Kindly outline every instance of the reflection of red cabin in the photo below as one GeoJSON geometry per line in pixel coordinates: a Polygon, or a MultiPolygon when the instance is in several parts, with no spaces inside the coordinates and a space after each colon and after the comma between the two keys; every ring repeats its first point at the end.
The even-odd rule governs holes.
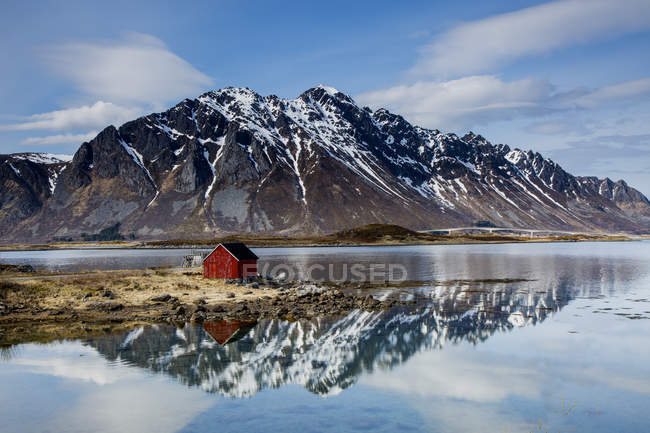
{"type": "Polygon", "coordinates": [[[239,340],[243,337],[256,325],[256,321],[238,321],[228,322],[224,320],[219,322],[204,322],[203,326],[206,331],[218,344],[223,345],[239,340]]]}
{"type": "Polygon", "coordinates": [[[228,243],[220,243],[203,261],[203,277],[216,279],[221,278],[237,278],[248,277],[257,275],[257,263],[258,257],[247,247],[243,243],[233,242],[228,243]]]}

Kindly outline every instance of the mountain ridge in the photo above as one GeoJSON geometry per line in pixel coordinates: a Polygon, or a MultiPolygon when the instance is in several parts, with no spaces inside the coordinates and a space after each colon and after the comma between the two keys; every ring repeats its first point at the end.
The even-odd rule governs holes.
{"type": "Polygon", "coordinates": [[[204,237],[233,233],[269,233],[280,234],[325,233],[371,223],[396,223],[415,230],[462,226],[477,220],[488,220],[500,225],[565,230],[647,232],[650,226],[650,201],[623,181],[573,176],[542,154],[493,144],[471,131],[463,136],[418,127],[385,109],[373,110],[358,106],[353,99],[331,87],[319,86],[307,90],[293,100],[272,95],[264,97],[247,88],[228,88],[207,92],[194,99],[186,99],[166,111],[142,116],[117,128],[109,125],[92,140],[81,145],[70,162],[37,162],[12,155],[0,156],[0,183],[4,189],[0,201],[1,241],[38,240],[96,232],[117,222],[141,238],[204,237]],[[11,169],[17,165],[35,173],[32,180],[11,169]]]}

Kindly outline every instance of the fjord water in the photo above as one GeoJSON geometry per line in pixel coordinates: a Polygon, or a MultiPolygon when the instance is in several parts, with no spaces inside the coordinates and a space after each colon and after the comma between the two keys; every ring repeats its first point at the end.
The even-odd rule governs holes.
{"type": "MultiPolygon", "coordinates": [[[[262,320],[222,346],[202,327],[187,325],[180,329],[167,325],[142,327],[126,333],[48,344],[25,344],[2,350],[0,362],[0,432],[109,432],[120,431],[165,432],[335,431],[510,432],[640,432],[650,430],[650,249],[649,242],[579,243],[359,248],[260,249],[261,264],[352,264],[403,263],[411,279],[439,281],[437,285],[399,289],[399,294],[419,300],[416,306],[377,312],[353,312],[344,317],[291,322],[262,320]]],[[[385,296],[391,289],[383,289],[374,295],[385,296]]]]}

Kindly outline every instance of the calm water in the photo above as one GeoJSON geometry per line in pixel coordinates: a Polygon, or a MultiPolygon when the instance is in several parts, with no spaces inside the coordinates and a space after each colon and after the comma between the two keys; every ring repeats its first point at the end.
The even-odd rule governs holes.
{"type": "MultiPolygon", "coordinates": [[[[642,263],[650,250],[650,241],[625,243],[579,243],[523,244],[447,245],[423,246],[369,247],[258,248],[252,249],[260,257],[259,269],[268,273],[288,271],[297,278],[304,277],[303,272],[316,265],[323,265],[324,270],[311,272],[315,278],[329,277],[329,267],[333,268],[332,275],[336,280],[344,276],[353,277],[350,267],[356,263],[366,270],[372,268],[387,271],[390,264],[402,265],[406,268],[407,278],[411,280],[478,279],[491,278],[543,278],[547,277],[578,278],[592,280],[616,271],[621,264],[642,263]],[[572,275],[566,267],[589,274],[572,275]]],[[[29,264],[38,269],[66,272],[89,270],[140,269],[161,266],[181,266],[183,256],[193,251],[188,249],[129,249],[90,248],[80,249],[41,251],[0,251],[0,263],[17,264],[29,264]]]]}
{"type": "MultiPolygon", "coordinates": [[[[412,308],[370,313],[354,312],[343,318],[293,322],[263,321],[237,332],[226,345],[213,328],[157,326],[140,328],[123,334],[43,345],[27,344],[0,351],[0,432],[221,432],[290,431],[547,432],[650,432],[650,242],[595,243],[366,248],[256,249],[264,263],[366,263],[404,263],[412,279],[456,280],[460,279],[525,278],[533,281],[514,283],[472,282],[400,290],[403,295],[428,299],[412,308]]],[[[47,263],[61,263],[57,256],[47,263]]]]}
{"type": "Polygon", "coordinates": [[[97,270],[142,269],[151,267],[166,266],[180,266],[184,255],[189,254],[193,250],[185,249],[124,249],[102,248],[85,248],[81,249],[70,249],[45,251],[0,251],[0,263],[13,264],[29,264],[38,269],[66,272],[97,270]]]}

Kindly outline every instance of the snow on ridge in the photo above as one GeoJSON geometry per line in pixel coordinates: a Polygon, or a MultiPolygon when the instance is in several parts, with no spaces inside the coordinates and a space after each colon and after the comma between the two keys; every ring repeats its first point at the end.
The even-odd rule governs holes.
{"type": "Polygon", "coordinates": [[[51,170],[50,176],[48,180],[49,184],[50,192],[51,196],[53,194],[58,180],[59,175],[65,170],[65,166],[58,171],[54,170],[51,170]]]}
{"type": "MultiPolygon", "coordinates": [[[[526,181],[530,185],[536,189],[543,196],[552,203],[568,212],[567,207],[558,202],[531,179],[530,171],[519,169],[517,165],[513,163],[515,169],[518,175],[526,181]]],[[[522,184],[518,182],[513,178],[513,182],[519,186],[527,194],[533,197],[538,201],[548,207],[551,207],[542,201],[538,196],[528,189],[522,184]]],[[[555,191],[555,190],[544,182],[535,171],[534,173],[536,178],[550,190],[555,191]]],[[[520,156],[519,154],[510,155],[516,158],[520,156]]],[[[573,213],[569,213],[574,217],[577,217],[573,213]]],[[[518,151],[522,154],[524,152],[518,151]]],[[[508,159],[511,163],[510,159],[508,159]]]]}
{"type": "MultiPolygon", "coordinates": [[[[364,181],[374,187],[405,200],[402,191],[413,189],[425,197],[437,196],[444,206],[453,208],[472,188],[469,183],[453,180],[440,182],[434,178],[419,185],[414,185],[401,178],[397,184],[389,180],[395,178],[385,174],[394,171],[391,165],[385,166],[388,161],[405,169],[421,170],[431,177],[433,164],[441,158],[449,157],[462,164],[474,174],[486,174],[485,167],[479,159],[450,156],[466,152],[465,145],[471,154],[480,146],[485,157],[493,154],[489,147],[481,147],[489,143],[484,137],[469,133],[470,137],[459,138],[455,133],[443,133],[438,130],[413,126],[408,139],[398,131],[394,132],[386,128],[398,119],[390,116],[378,121],[375,115],[370,116],[380,138],[391,152],[385,152],[386,161],[371,150],[356,134],[356,124],[352,118],[343,114],[347,109],[330,98],[313,98],[313,92],[301,95],[293,99],[281,98],[274,95],[263,96],[248,88],[229,87],[205,93],[197,98],[200,107],[192,109],[191,119],[198,131],[197,116],[200,111],[224,116],[228,122],[237,122],[242,130],[246,130],[263,146],[259,158],[267,158],[272,165],[269,149],[273,150],[273,157],[296,175],[296,183],[301,192],[303,204],[307,204],[304,176],[309,173],[301,173],[301,158],[312,155],[315,149],[320,149],[348,167],[364,181]],[[398,153],[394,155],[392,145],[413,146],[414,154],[402,155],[398,153]]],[[[524,159],[526,168],[520,169],[535,177],[551,161],[539,160],[520,150],[494,145],[493,150],[515,167],[524,159]]],[[[500,197],[519,209],[519,193],[535,196],[535,201],[541,201],[533,189],[523,187],[518,182],[505,189],[490,185],[500,197]]],[[[195,139],[203,145],[216,143],[215,139],[189,136],[165,125],[155,125],[174,139],[182,135],[195,139]]],[[[355,102],[342,97],[337,89],[320,84],[314,87],[350,104],[355,102]]],[[[258,174],[260,169],[251,147],[243,145],[258,174]]],[[[542,185],[541,199],[555,202],[542,185]]],[[[531,183],[535,190],[540,187],[523,175],[524,184],[531,183]]],[[[206,201],[213,187],[214,181],[206,193],[206,201]]],[[[365,113],[362,108],[356,106],[360,113],[365,113]]],[[[182,150],[175,151],[178,157],[182,150]]],[[[208,163],[212,167],[216,160],[208,163]]],[[[552,189],[540,178],[547,188],[552,189]]]]}
{"type": "Polygon", "coordinates": [[[144,327],[142,326],[137,328],[130,332],[129,333],[123,341],[120,346],[120,349],[123,349],[127,347],[133,343],[136,339],[142,335],[144,331],[144,327]]]}
{"type": "MultiPolygon", "coordinates": [[[[305,145],[312,154],[311,146],[312,142],[323,147],[332,155],[337,155],[337,159],[361,175],[365,180],[387,192],[402,197],[399,193],[388,185],[372,166],[377,164],[370,161],[366,162],[366,158],[372,159],[354,144],[355,138],[349,131],[353,130],[352,125],[340,115],[340,110],[331,104],[323,104],[310,98],[287,99],[272,97],[263,98],[249,89],[237,88],[228,88],[213,92],[200,96],[200,102],[224,115],[231,121],[238,121],[255,135],[271,145],[281,144],[287,157],[282,159],[296,174],[303,195],[302,199],[306,204],[304,182],[298,167],[302,146],[298,146],[297,154],[293,156],[287,147],[289,139],[282,136],[270,122],[275,123],[277,113],[282,113],[292,121],[289,128],[292,132],[294,124],[310,135],[305,145]],[[223,94],[227,95],[231,98],[218,98],[223,94]]],[[[316,88],[322,88],[329,94],[338,94],[339,90],[326,86],[320,85],[316,88]]],[[[291,132],[294,144],[297,138],[291,132]]],[[[267,148],[264,153],[268,156],[267,148]]]]}
{"type": "Polygon", "coordinates": [[[143,158],[141,154],[134,148],[127,143],[121,138],[119,138],[120,143],[127,152],[132,158],[142,169],[154,185],[155,187],[155,183],[148,169],[145,167],[143,158]]]}
{"type": "Polygon", "coordinates": [[[475,164],[468,162],[462,160],[458,158],[455,159],[474,173],[479,173],[479,171],[476,166],[475,164]]]}
{"type": "Polygon", "coordinates": [[[324,85],[322,84],[318,84],[318,85],[314,87],[325,90],[329,95],[334,96],[339,93],[341,93],[339,90],[333,87],[324,85]]]}
{"type": "Polygon", "coordinates": [[[20,170],[13,166],[14,165],[10,163],[12,162],[8,162],[9,165],[12,169],[16,175],[16,176],[20,176],[20,170]]]}
{"type": "Polygon", "coordinates": [[[50,194],[53,194],[56,184],[57,176],[58,178],[58,173],[55,172],[52,177],[51,176],[48,180],[50,192],[50,194]]]}
{"type": "Polygon", "coordinates": [[[306,188],[301,175],[298,162],[299,162],[301,151],[302,153],[302,147],[299,142],[296,144],[297,150],[295,156],[292,155],[288,147],[285,147],[286,153],[289,158],[293,164],[292,167],[296,175],[301,189],[302,195],[302,200],[305,206],[307,206],[306,193],[306,188]]]}
{"type": "Polygon", "coordinates": [[[494,182],[488,182],[488,183],[497,194],[506,201],[515,207],[520,210],[522,210],[520,206],[515,203],[514,201],[509,198],[507,194],[502,191],[496,186],[494,182]]]}
{"type": "Polygon", "coordinates": [[[27,160],[35,163],[46,164],[55,164],[72,161],[73,155],[44,153],[34,152],[36,153],[24,153],[14,154],[10,156],[14,159],[21,160],[27,160]]]}
{"type": "Polygon", "coordinates": [[[260,174],[259,166],[256,160],[254,159],[253,154],[253,150],[251,145],[247,145],[245,146],[239,143],[236,143],[240,146],[247,152],[249,160],[253,165],[257,173],[260,174]]]}
{"type": "Polygon", "coordinates": [[[151,174],[144,164],[143,156],[134,148],[127,143],[120,136],[119,141],[122,146],[126,151],[132,158],[135,163],[138,164],[145,173],[154,187],[156,191],[156,193],[152,200],[149,202],[145,208],[145,210],[156,200],[159,195],[159,191],[158,187],[153,178],[151,174]]]}
{"type": "Polygon", "coordinates": [[[427,184],[428,189],[440,200],[445,207],[453,209],[456,207],[453,202],[449,201],[442,193],[446,188],[440,184],[445,180],[438,175],[432,177],[427,184]]]}
{"type": "Polygon", "coordinates": [[[210,162],[209,158],[209,154],[207,150],[204,150],[203,155],[207,162],[210,167],[212,174],[212,180],[205,193],[204,198],[204,203],[206,203],[215,184],[217,179],[216,172],[216,166],[217,162],[221,159],[225,146],[225,136],[223,136],[217,140],[219,141],[213,142],[219,146],[217,153],[213,162],[210,162]]]}
{"type": "Polygon", "coordinates": [[[506,154],[504,158],[514,165],[517,165],[521,160],[526,158],[524,152],[518,149],[514,149],[506,154]]]}
{"type": "MultiPolygon", "coordinates": [[[[402,198],[402,194],[387,184],[378,171],[379,166],[373,155],[356,145],[355,137],[350,133],[354,128],[346,119],[341,116],[339,108],[328,103],[323,104],[311,98],[304,98],[287,99],[272,97],[263,98],[249,89],[229,88],[200,97],[200,102],[225,115],[231,121],[236,120],[265,142],[276,146],[281,143],[287,158],[282,158],[295,174],[302,193],[302,200],[306,205],[306,192],[303,179],[299,169],[299,162],[302,146],[298,142],[296,155],[292,154],[287,145],[290,140],[297,143],[299,134],[293,135],[294,125],[307,133],[310,137],[305,144],[312,142],[321,146],[332,156],[358,174],[369,183],[390,194],[402,198]],[[283,137],[277,129],[271,125],[280,112],[291,120],[289,127],[291,137],[283,137]],[[231,98],[218,102],[220,94],[227,94],[231,98]]],[[[401,164],[416,164],[414,160],[402,155],[396,163],[401,164]]],[[[340,93],[335,89],[320,85],[316,88],[322,88],[330,94],[340,93]]],[[[393,144],[395,139],[391,134],[386,140],[386,144],[393,144]]],[[[428,173],[428,167],[421,165],[428,173]]],[[[428,193],[420,190],[421,195],[428,193]]],[[[438,131],[431,131],[431,135],[438,131]]]]}
{"type": "Polygon", "coordinates": [[[174,140],[174,141],[178,139],[179,137],[184,136],[191,140],[192,139],[194,139],[194,136],[183,133],[180,132],[175,129],[168,126],[160,122],[156,122],[153,126],[159,129],[165,133],[170,139],[174,140]]]}
{"type": "Polygon", "coordinates": [[[407,177],[403,176],[398,176],[398,180],[399,179],[422,196],[426,198],[430,198],[436,194],[429,186],[426,182],[419,185],[415,185],[411,179],[407,177]]]}

